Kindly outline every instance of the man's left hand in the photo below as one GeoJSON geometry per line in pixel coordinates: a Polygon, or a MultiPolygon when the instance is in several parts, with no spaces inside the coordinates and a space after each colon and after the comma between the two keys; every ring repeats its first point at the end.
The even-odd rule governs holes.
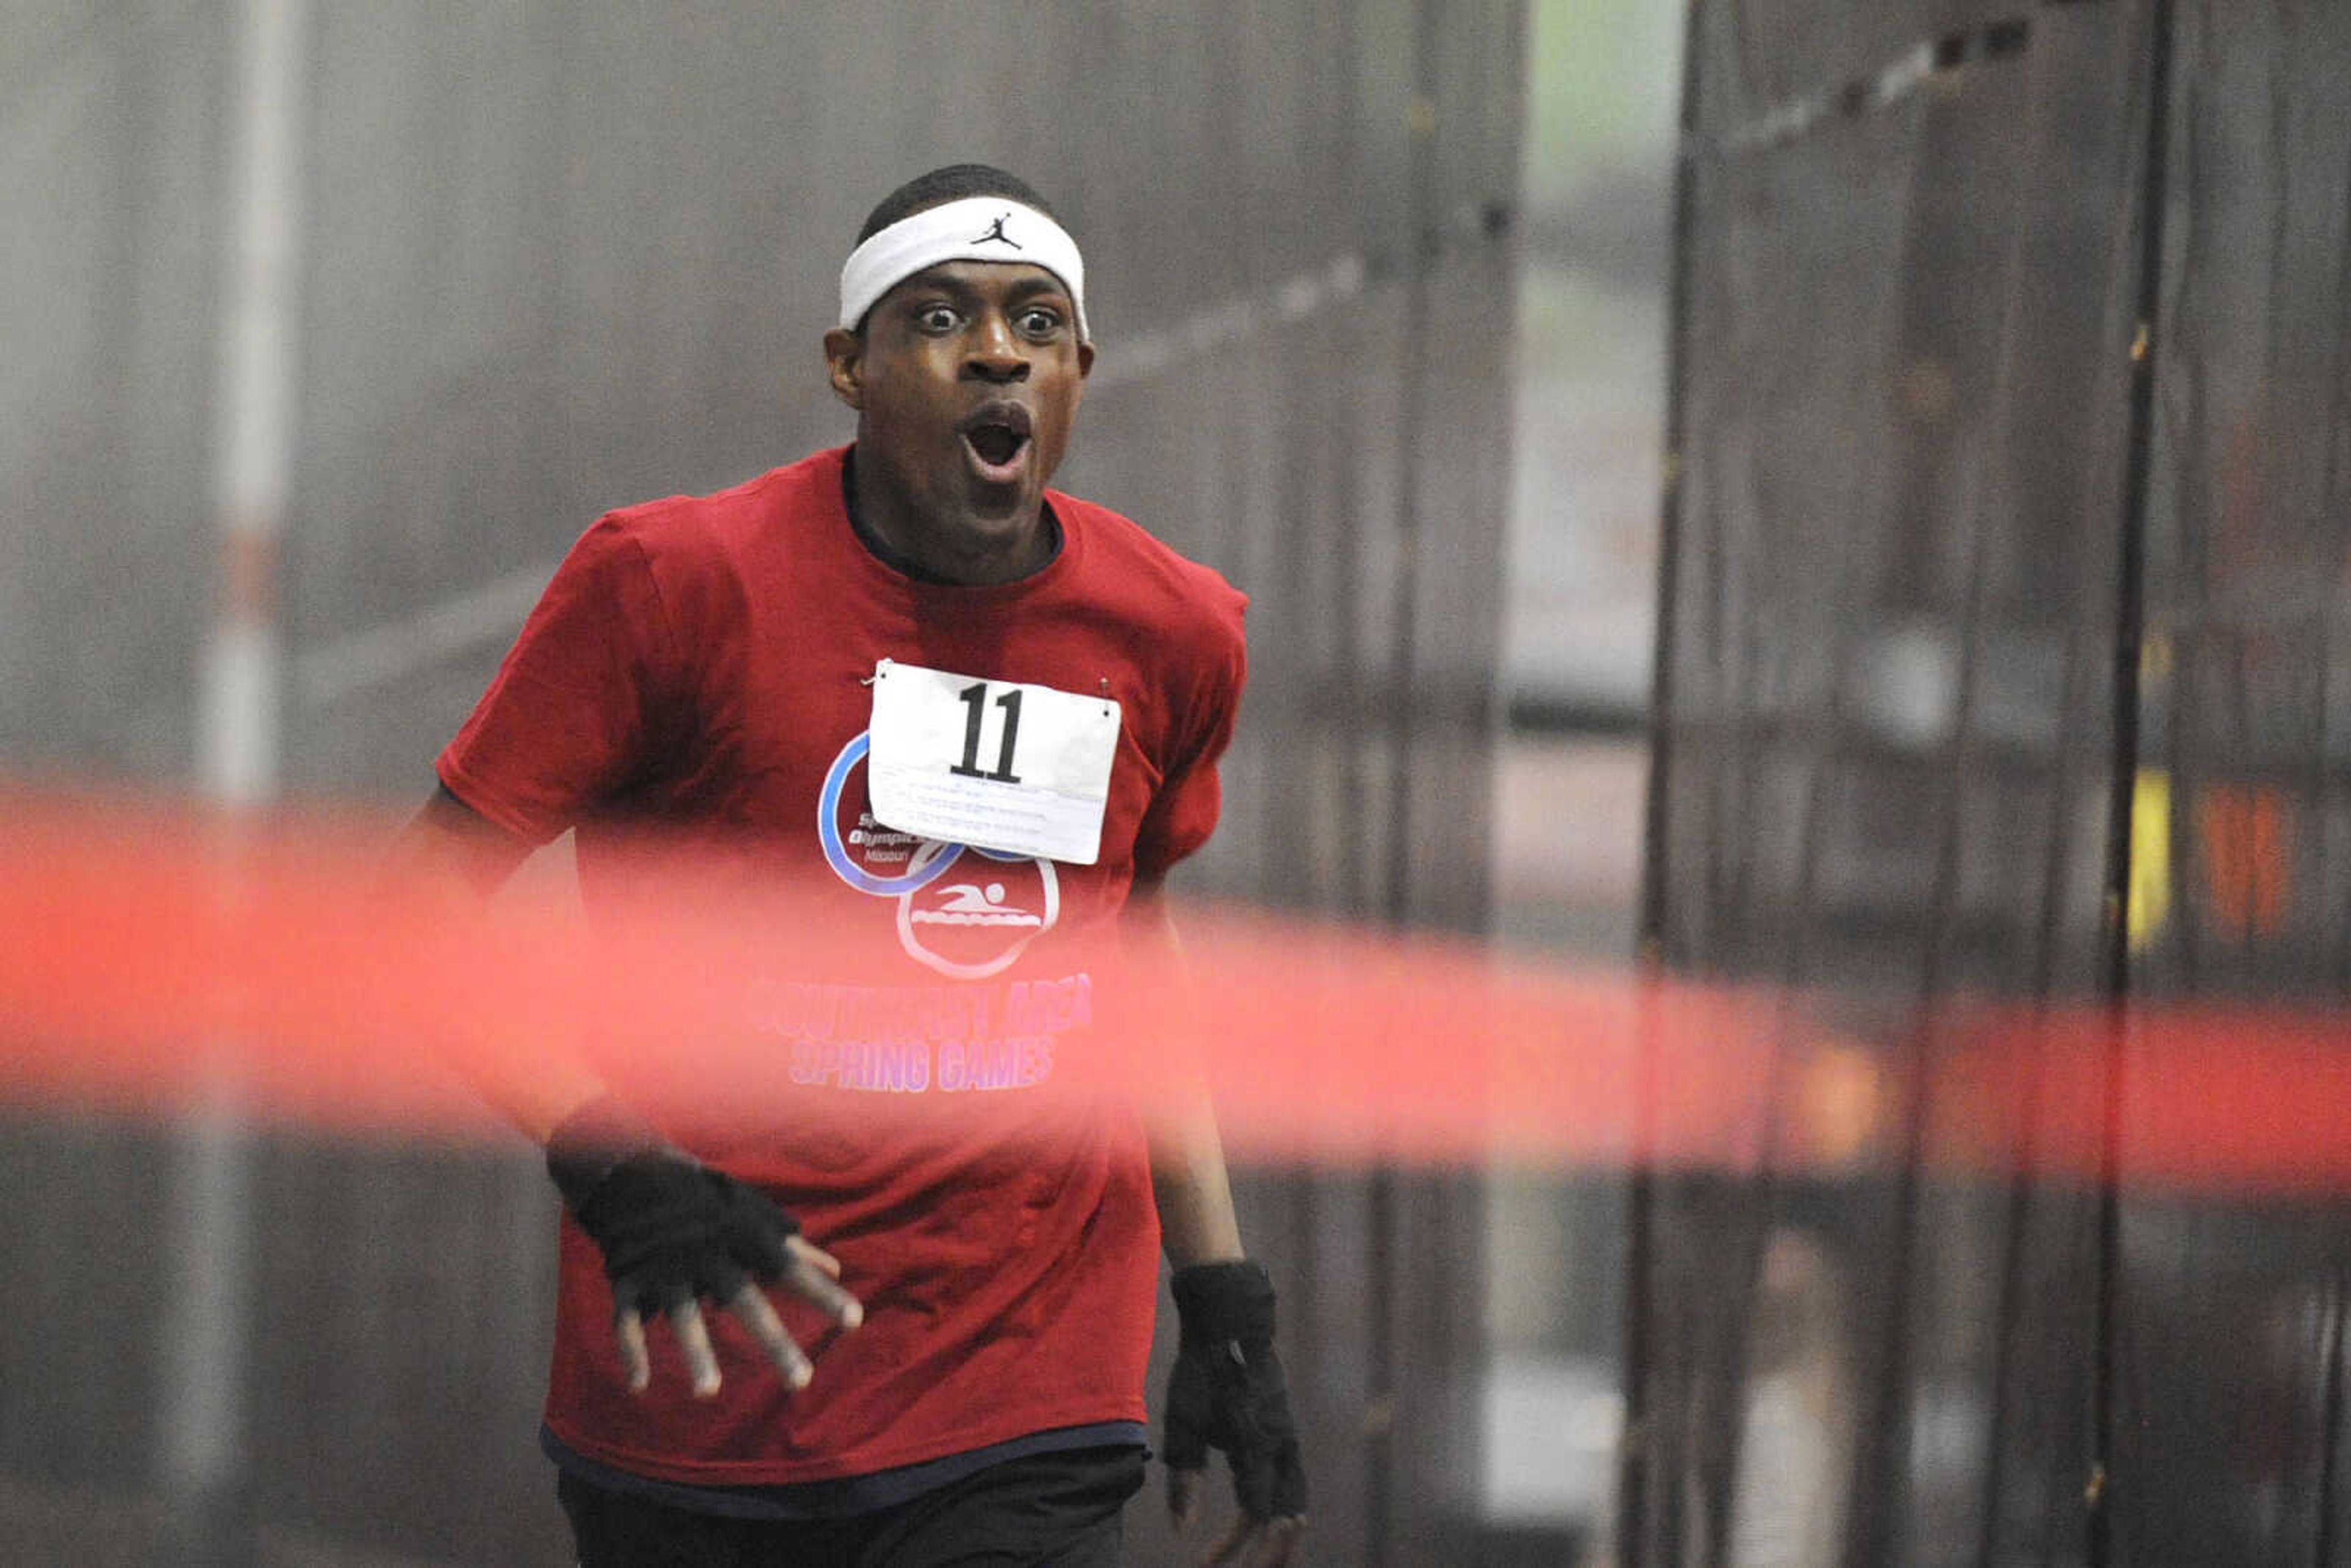
{"type": "Polygon", "coordinates": [[[1274,1291],[1262,1268],[1249,1261],[1197,1264],[1176,1270],[1172,1285],[1180,1317],[1179,1351],[1166,1390],[1164,1442],[1171,1516],[1181,1532],[1198,1516],[1208,1449],[1226,1453],[1239,1506],[1239,1518],[1206,1559],[1211,1564],[1235,1563],[1241,1568],[1283,1568],[1305,1523],[1306,1485],[1297,1432],[1281,1364],[1273,1347],[1274,1291]]]}

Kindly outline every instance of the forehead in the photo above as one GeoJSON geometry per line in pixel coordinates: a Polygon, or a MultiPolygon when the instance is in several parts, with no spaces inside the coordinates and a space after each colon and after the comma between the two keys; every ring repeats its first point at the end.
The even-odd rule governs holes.
{"type": "Polygon", "coordinates": [[[1048,295],[1069,298],[1068,287],[1057,275],[1035,264],[967,260],[945,261],[914,274],[893,286],[877,304],[887,304],[915,293],[992,300],[1008,303],[1048,295]]]}

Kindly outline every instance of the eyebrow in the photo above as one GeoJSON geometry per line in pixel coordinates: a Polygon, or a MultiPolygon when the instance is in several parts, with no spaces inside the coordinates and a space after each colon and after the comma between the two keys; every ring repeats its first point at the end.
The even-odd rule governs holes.
{"type": "MultiPolygon", "coordinates": [[[[982,292],[962,277],[946,270],[959,264],[952,261],[942,263],[905,281],[910,293],[924,289],[934,289],[967,301],[982,292]]],[[[1066,300],[1072,298],[1065,284],[1054,275],[1042,268],[1033,268],[1029,274],[1011,282],[1005,290],[1006,303],[1026,302],[1041,295],[1051,295],[1066,300]]],[[[980,262],[967,265],[994,266],[1002,264],[980,262]]]]}

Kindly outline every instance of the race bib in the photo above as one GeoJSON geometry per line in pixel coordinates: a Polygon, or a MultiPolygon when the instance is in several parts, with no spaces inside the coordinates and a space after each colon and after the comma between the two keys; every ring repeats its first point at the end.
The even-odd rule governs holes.
{"type": "Polygon", "coordinates": [[[1121,717],[1119,704],[1106,695],[1084,696],[1039,685],[977,678],[883,660],[874,669],[867,789],[876,821],[898,831],[989,851],[1088,865],[1095,863],[1121,717]]]}

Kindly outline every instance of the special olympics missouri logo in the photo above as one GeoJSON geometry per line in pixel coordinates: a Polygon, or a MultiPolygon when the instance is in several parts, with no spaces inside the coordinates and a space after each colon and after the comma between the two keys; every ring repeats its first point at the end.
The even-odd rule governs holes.
{"type": "Polygon", "coordinates": [[[904,952],[936,973],[956,979],[984,979],[1007,968],[1030,942],[1057,923],[1061,906],[1056,869],[1050,860],[927,839],[896,831],[875,821],[861,790],[851,796],[848,784],[870,751],[870,735],[861,732],[843,747],[829,769],[819,800],[818,833],[828,864],[843,882],[862,894],[894,902],[897,932],[904,952]],[[843,802],[858,799],[853,823],[843,825],[843,802]]]}

